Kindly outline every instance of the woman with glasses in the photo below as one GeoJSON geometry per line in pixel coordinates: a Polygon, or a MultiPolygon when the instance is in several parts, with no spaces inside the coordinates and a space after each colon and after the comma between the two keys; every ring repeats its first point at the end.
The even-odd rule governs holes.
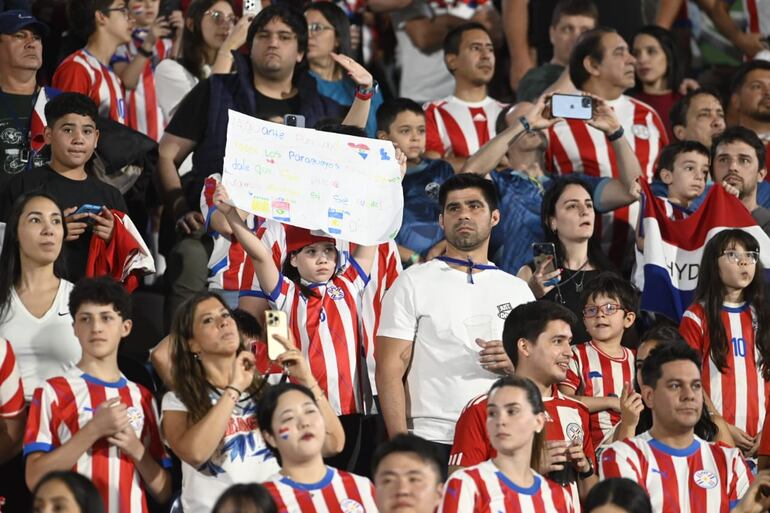
{"type": "Polygon", "coordinates": [[[717,234],[707,243],[703,251],[693,303],[685,312],[680,325],[680,332],[689,344],[702,355],[702,375],[704,392],[711,398],[714,408],[725,420],[736,446],[748,457],[755,457],[763,425],[768,394],[767,380],[770,376],[770,316],[764,301],[764,271],[759,259],[759,246],[756,239],[748,232],[738,229],[728,229],[717,234]]]}
{"type": "Polygon", "coordinates": [[[182,40],[181,56],[176,60],[167,59],[158,64],[155,71],[156,88],[159,104],[166,120],[170,119],[182,98],[200,81],[213,74],[230,73],[233,62],[232,51],[237,50],[245,43],[251,17],[236,18],[230,0],[195,0],[190,5],[185,16],[182,40]]]}
{"type": "Polygon", "coordinates": [[[308,25],[308,40],[306,56],[311,75],[315,78],[319,94],[329,98],[346,108],[350,107],[357,96],[371,97],[370,109],[365,129],[369,137],[374,137],[376,132],[376,111],[383,102],[382,93],[374,86],[372,90],[360,88],[348,75],[345,69],[335,59],[332,55],[347,56],[352,59],[353,52],[351,48],[350,21],[344,11],[332,2],[320,1],[311,4],[304,12],[308,25]]]}
{"type": "MultiPolygon", "coordinates": [[[[555,181],[543,196],[541,215],[542,228],[544,235],[543,242],[553,244],[554,255],[541,261],[537,265],[533,262],[522,267],[516,276],[527,281],[535,297],[560,303],[568,308],[581,320],[583,314],[581,297],[584,287],[603,271],[615,270],[602,250],[598,239],[593,236],[596,216],[593,201],[593,190],[578,177],[567,177],[555,181]]],[[[581,322],[573,327],[573,345],[589,341],[590,337],[581,322]]]]}
{"type": "MultiPolygon", "coordinates": [[[[181,503],[185,513],[209,513],[222,492],[234,483],[263,482],[279,471],[280,467],[261,436],[256,416],[258,402],[261,401],[262,378],[257,371],[254,355],[246,349],[229,308],[215,292],[201,292],[180,305],[170,330],[173,391],[166,394],[162,404],[162,432],[169,446],[182,461],[182,484],[181,503]]],[[[311,373],[303,355],[287,339],[275,337],[287,350],[276,359],[293,379],[318,393],[320,411],[328,427],[327,436],[321,441],[325,455],[337,454],[344,444],[342,427],[311,373]]]]}

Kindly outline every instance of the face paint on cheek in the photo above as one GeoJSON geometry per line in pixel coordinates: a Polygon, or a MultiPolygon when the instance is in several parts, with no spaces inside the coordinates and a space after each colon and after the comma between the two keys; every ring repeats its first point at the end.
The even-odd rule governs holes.
{"type": "Polygon", "coordinates": [[[289,436],[289,431],[291,430],[287,427],[283,427],[279,429],[279,437],[284,440],[288,440],[289,436]]]}

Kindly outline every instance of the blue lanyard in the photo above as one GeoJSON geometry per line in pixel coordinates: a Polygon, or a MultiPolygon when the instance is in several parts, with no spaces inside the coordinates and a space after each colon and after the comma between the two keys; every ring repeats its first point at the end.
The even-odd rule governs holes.
{"type": "Polygon", "coordinates": [[[451,264],[462,266],[467,268],[467,276],[469,284],[474,284],[473,275],[473,269],[482,270],[488,270],[497,269],[497,266],[485,264],[475,264],[468,256],[468,260],[463,260],[445,256],[439,256],[437,259],[445,262],[451,264]]]}

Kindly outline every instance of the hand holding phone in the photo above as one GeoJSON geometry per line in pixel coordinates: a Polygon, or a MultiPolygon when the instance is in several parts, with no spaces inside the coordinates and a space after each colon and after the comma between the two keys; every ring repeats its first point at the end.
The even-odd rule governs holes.
{"type": "MultiPolygon", "coordinates": [[[[82,204],[74,213],[74,215],[81,214],[90,214],[99,215],[102,211],[102,206],[95,205],[91,204],[82,204]]],[[[90,216],[82,218],[82,222],[93,223],[94,221],[90,216]]]]}
{"type": "Polygon", "coordinates": [[[554,118],[588,120],[593,117],[593,97],[582,95],[556,93],[552,95],[550,100],[551,110],[551,116],[554,118]]]}
{"type": "Polygon", "coordinates": [[[274,338],[273,335],[280,335],[289,341],[288,323],[286,313],[279,310],[267,310],[265,313],[266,339],[268,347],[268,358],[273,361],[286,351],[284,345],[274,338]]]}

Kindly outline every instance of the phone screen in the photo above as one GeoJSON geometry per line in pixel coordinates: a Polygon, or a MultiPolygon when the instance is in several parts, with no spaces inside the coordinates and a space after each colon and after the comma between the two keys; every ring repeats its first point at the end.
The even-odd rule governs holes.
{"type": "Polygon", "coordinates": [[[591,96],[555,94],[551,98],[551,112],[553,117],[587,120],[592,118],[593,102],[591,96]]]}
{"type": "Polygon", "coordinates": [[[555,245],[552,243],[532,243],[534,262],[537,269],[549,258],[551,258],[551,260],[544,270],[545,275],[556,270],[556,256],[555,245]]]}

